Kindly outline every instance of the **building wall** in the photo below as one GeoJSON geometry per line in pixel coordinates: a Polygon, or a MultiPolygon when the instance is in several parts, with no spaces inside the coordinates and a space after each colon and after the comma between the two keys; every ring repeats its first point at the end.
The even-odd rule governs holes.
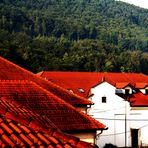
{"type": "Polygon", "coordinates": [[[101,148],[102,147],[107,143],[111,143],[118,146],[119,147],[131,146],[131,129],[139,129],[139,145],[144,144],[142,145],[147,145],[148,143],[148,138],[147,134],[148,130],[148,108],[136,109],[131,108],[129,102],[125,101],[120,97],[115,94],[115,92],[116,88],[108,83],[104,82],[91,89],[91,93],[94,94],[91,98],[88,98],[93,102],[95,103],[91,108],[88,113],[93,116],[96,119],[105,124],[108,128],[108,130],[104,131],[103,132],[100,136],[97,141],[97,145],[101,148]],[[106,103],[102,103],[102,97],[106,97],[106,103]],[[144,119],[142,120],[139,119],[144,119]]]}
{"type": "Polygon", "coordinates": [[[135,128],[133,129],[138,129],[140,133],[140,138],[141,136],[139,143],[143,145],[141,146],[148,146],[148,107],[132,107],[130,113],[130,119],[133,121],[130,121],[130,127],[135,128]]]}
{"type": "Polygon", "coordinates": [[[88,132],[83,132],[75,133],[71,133],[72,135],[77,137],[81,139],[80,140],[91,143],[95,144],[96,140],[95,141],[96,136],[96,132],[90,132],[92,131],[88,132]]]}

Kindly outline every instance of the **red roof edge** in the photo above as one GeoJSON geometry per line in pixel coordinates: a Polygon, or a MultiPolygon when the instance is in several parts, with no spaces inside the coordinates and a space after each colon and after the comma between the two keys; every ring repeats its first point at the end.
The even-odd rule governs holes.
{"type": "MultiPolygon", "coordinates": [[[[67,93],[68,94],[76,97],[77,98],[83,99],[83,100],[87,101],[87,105],[93,105],[93,102],[89,100],[87,100],[87,99],[80,96],[76,94],[70,92],[64,88],[50,81],[48,81],[43,78],[38,76],[30,71],[26,70],[26,69],[21,67],[14,63],[0,56],[0,60],[1,59],[6,62],[16,67],[22,69],[20,70],[24,71],[29,74],[33,76],[34,77],[36,77],[41,80],[51,85],[52,85],[58,89],[58,88],[62,90],[62,91],[67,93]]],[[[46,89],[48,91],[45,87],[44,89],[46,89]]],[[[42,73],[43,75],[43,72],[42,73]]]]}

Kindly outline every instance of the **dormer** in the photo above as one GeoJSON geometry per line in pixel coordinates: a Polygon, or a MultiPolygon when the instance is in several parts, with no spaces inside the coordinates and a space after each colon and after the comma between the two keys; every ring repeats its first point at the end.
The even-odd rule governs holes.
{"type": "Polygon", "coordinates": [[[136,86],[135,87],[140,90],[143,94],[148,94],[148,83],[136,83],[136,86]]]}
{"type": "Polygon", "coordinates": [[[118,94],[132,94],[132,85],[129,83],[116,83],[116,88],[115,93],[118,94]]]}
{"type": "Polygon", "coordinates": [[[132,88],[129,86],[124,88],[125,94],[132,94],[132,88]]]}

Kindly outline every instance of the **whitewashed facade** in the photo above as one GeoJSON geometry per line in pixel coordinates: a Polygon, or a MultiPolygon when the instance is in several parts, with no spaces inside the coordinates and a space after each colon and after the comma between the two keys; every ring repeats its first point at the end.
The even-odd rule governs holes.
{"type": "Polygon", "coordinates": [[[89,98],[94,104],[88,112],[91,115],[96,119],[100,121],[108,127],[108,130],[103,131],[102,135],[98,133],[99,137],[97,140],[97,145],[101,148],[107,143],[110,143],[115,145],[119,147],[129,147],[133,146],[137,144],[139,145],[148,146],[148,108],[146,107],[130,107],[130,103],[117,95],[116,96],[117,91],[119,93],[125,93],[125,89],[130,91],[127,93],[132,93],[132,88],[128,86],[125,88],[121,90],[117,90],[117,89],[109,83],[105,81],[97,85],[90,90],[93,95],[89,98]]]}

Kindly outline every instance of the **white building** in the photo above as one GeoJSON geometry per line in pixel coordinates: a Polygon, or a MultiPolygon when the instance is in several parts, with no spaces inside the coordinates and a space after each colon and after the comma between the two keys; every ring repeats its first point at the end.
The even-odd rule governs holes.
{"type": "MultiPolygon", "coordinates": [[[[65,88],[70,90],[75,93],[84,97],[86,97],[91,100],[94,104],[88,111],[88,113],[98,120],[105,124],[109,129],[105,131],[98,137],[100,138],[96,142],[99,147],[103,147],[107,143],[111,143],[119,147],[129,147],[148,146],[148,97],[148,77],[142,74],[116,73],[105,73],[71,72],[44,72],[41,77],[45,77],[50,80],[65,88]]],[[[99,131],[98,135],[101,133],[99,131]]]]}
{"type": "MultiPolygon", "coordinates": [[[[94,104],[89,111],[89,114],[103,123],[108,127],[108,130],[104,131],[103,132],[100,136],[99,141],[98,139],[97,145],[99,145],[99,147],[103,147],[106,143],[111,143],[118,146],[119,147],[131,147],[129,146],[135,147],[138,145],[148,146],[148,115],[148,95],[142,95],[146,100],[147,101],[143,104],[140,100],[136,107],[133,101],[133,104],[128,101],[124,101],[129,98],[132,102],[133,95],[127,95],[128,97],[123,98],[117,95],[117,93],[121,93],[123,90],[123,95],[129,88],[129,93],[133,93],[131,87],[127,86],[123,89],[119,89],[121,90],[121,92],[114,86],[105,81],[101,83],[92,88],[91,87],[91,92],[93,95],[89,98],[94,104]]],[[[138,96],[137,97],[137,99],[141,99],[138,96]]]]}

